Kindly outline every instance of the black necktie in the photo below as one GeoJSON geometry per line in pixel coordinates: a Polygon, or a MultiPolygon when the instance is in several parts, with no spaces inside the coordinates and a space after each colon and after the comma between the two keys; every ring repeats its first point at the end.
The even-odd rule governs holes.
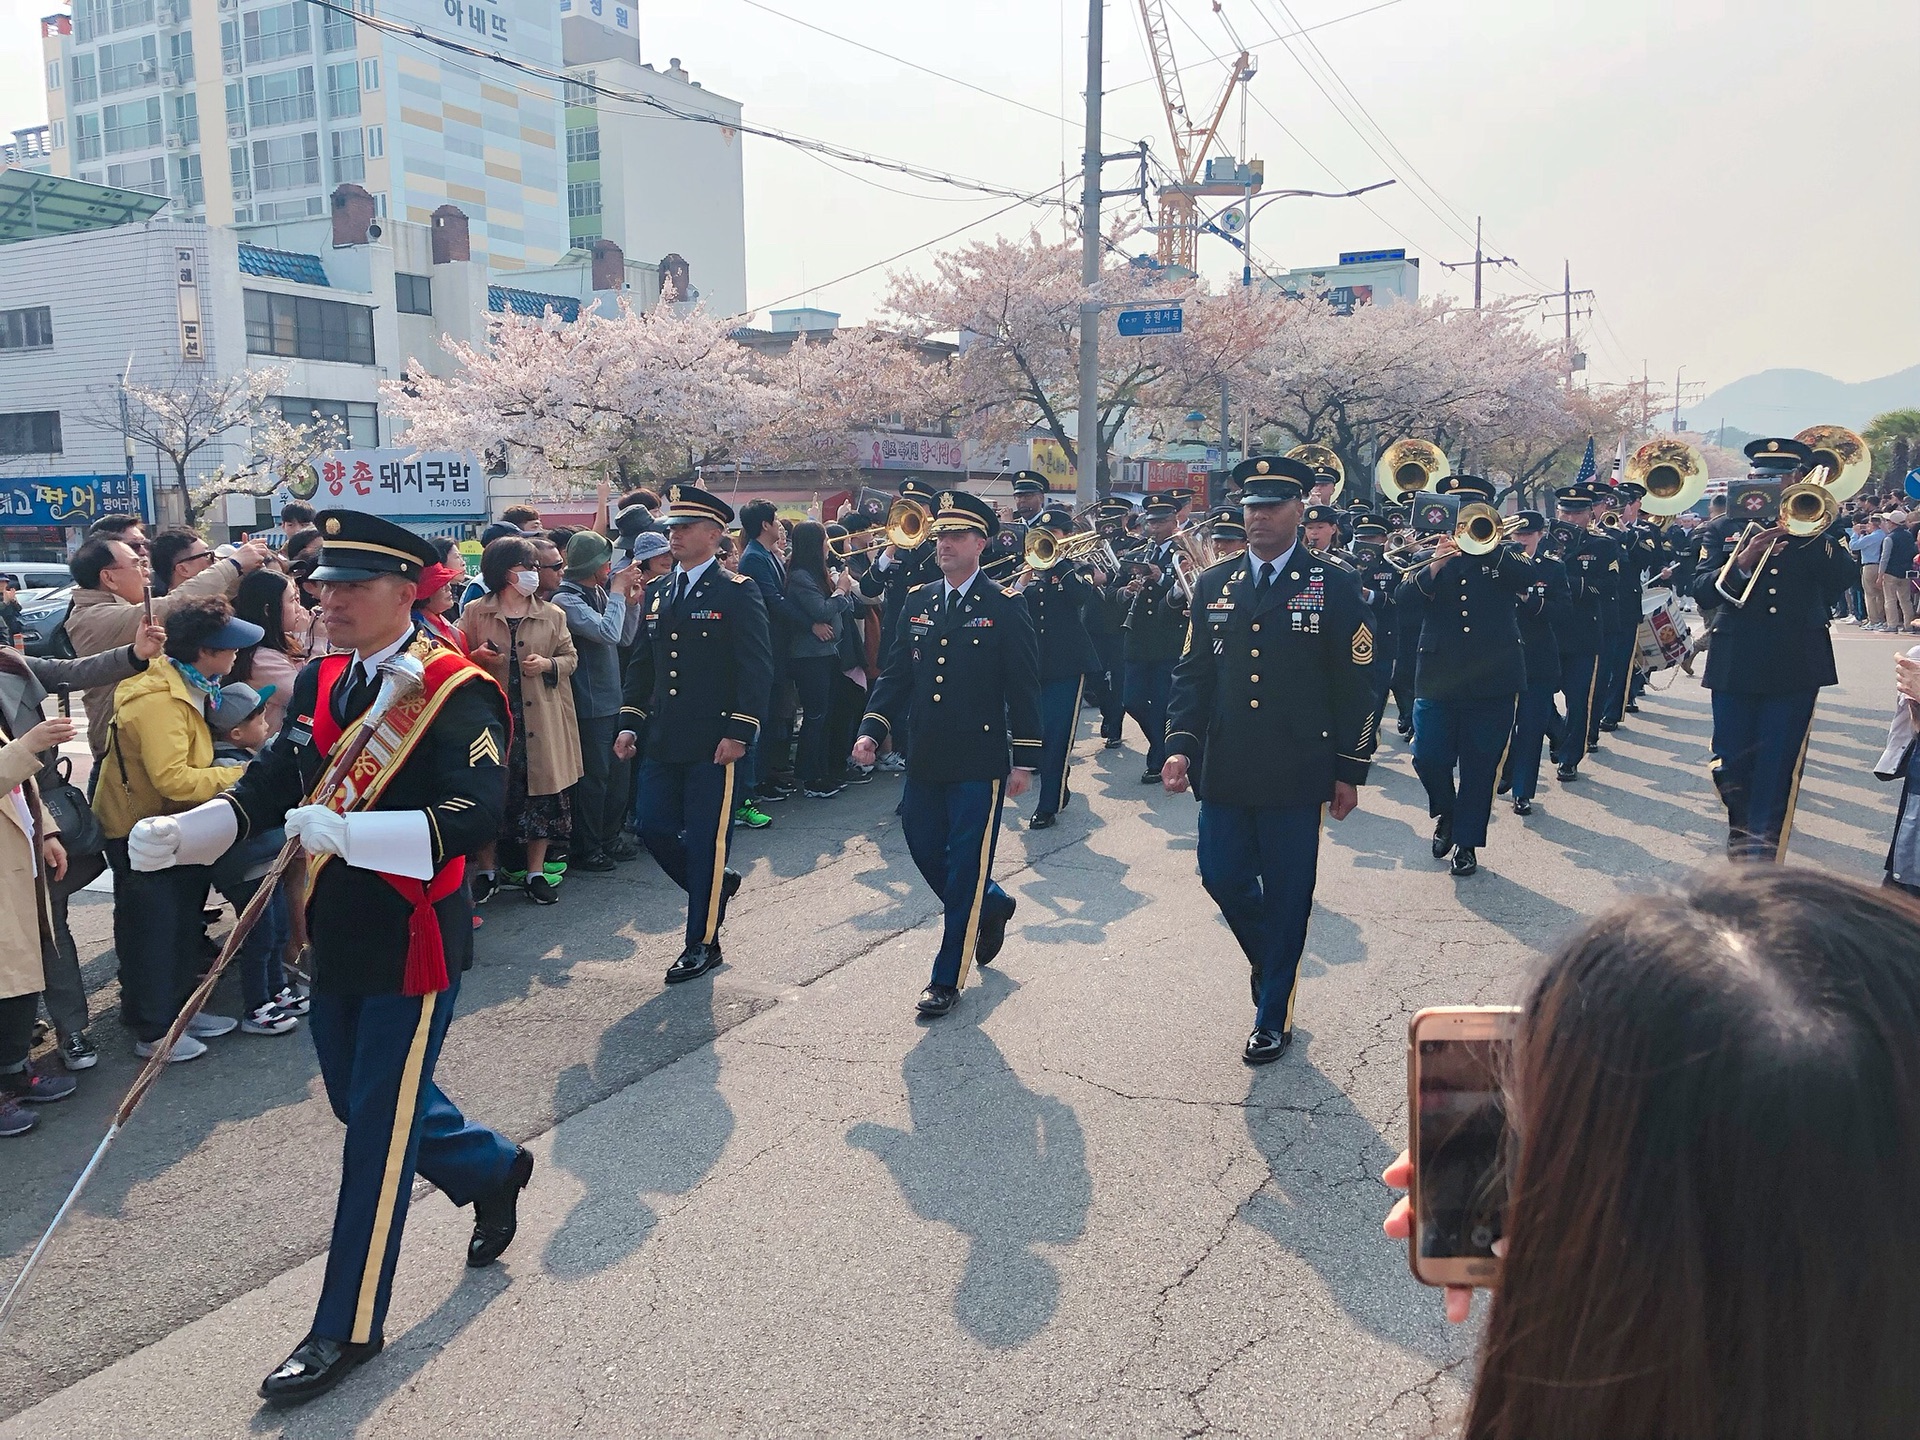
{"type": "Polygon", "coordinates": [[[680,608],[686,597],[688,589],[688,577],[685,571],[678,571],[677,576],[673,606],[676,611],[680,608]]]}
{"type": "Polygon", "coordinates": [[[1262,562],[1259,567],[1259,574],[1256,586],[1256,605],[1263,605],[1270,595],[1274,582],[1274,565],[1270,562],[1262,562]]]}
{"type": "Polygon", "coordinates": [[[341,720],[343,725],[349,724],[362,715],[371,707],[377,692],[377,682],[368,676],[363,666],[356,660],[352,666],[353,680],[346,693],[341,720]]]}
{"type": "Polygon", "coordinates": [[[945,610],[945,618],[950,620],[959,608],[961,592],[950,587],[947,591],[945,610]]]}

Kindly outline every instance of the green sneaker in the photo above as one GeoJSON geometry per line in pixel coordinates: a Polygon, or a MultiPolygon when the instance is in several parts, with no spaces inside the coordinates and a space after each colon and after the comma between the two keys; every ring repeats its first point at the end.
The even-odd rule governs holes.
{"type": "Polygon", "coordinates": [[[498,873],[502,886],[507,886],[524,888],[527,878],[527,871],[502,868],[498,873]]]}
{"type": "Polygon", "coordinates": [[[564,875],[567,869],[567,863],[564,859],[555,861],[547,861],[543,863],[543,872],[549,880],[557,883],[564,875]]]}
{"type": "Polygon", "coordinates": [[[771,823],[771,817],[762,811],[753,801],[749,800],[736,808],[734,818],[735,824],[752,829],[763,828],[771,823]]]}

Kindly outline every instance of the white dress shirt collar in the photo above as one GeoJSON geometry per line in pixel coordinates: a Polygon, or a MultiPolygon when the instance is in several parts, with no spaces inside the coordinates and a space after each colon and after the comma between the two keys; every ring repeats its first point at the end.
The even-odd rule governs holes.
{"type": "Polygon", "coordinates": [[[1298,548],[1298,540],[1273,561],[1262,562],[1250,549],[1247,554],[1250,578],[1257,585],[1260,579],[1263,565],[1270,566],[1273,578],[1277,581],[1293,558],[1298,548]]]}
{"type": "Polygon", "coordinates": [[[963,600],[969,592],[971,587],[981,572],[977,568],[957,588],[952,582],[943,578],[943,603],[949,604],[953,603],[953,598],[956,594],[963,600]]]}
{"type": "MultiPolygon", "coordinates": [[[[700,580],[708,568],[716,562],[716,557],[711,557],[690,569],[676,565],[676,575],[686,575],[685,591],[690,593],[700,580]]],[[[675,580],[675,594],[679,593],[679,580],[675,580]]]]}
{"type": "Polygon", "coordinates": [[[411,626],[398,640],[367,657],[355,651],[355,662],[363,671],[368,680],[377,680],[379,665],[402,649],[412,640],[414,632],[411,626]]]}

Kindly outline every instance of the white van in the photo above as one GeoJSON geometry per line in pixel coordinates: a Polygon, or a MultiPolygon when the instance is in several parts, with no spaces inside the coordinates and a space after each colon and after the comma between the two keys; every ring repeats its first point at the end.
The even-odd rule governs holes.
{"type": "Polygon", "coordinates": [[[57,588],[73,584],[69,566],[63,562],[0,560],[0,576],[10,576],[16,589],[25,590],[57,588]]]}

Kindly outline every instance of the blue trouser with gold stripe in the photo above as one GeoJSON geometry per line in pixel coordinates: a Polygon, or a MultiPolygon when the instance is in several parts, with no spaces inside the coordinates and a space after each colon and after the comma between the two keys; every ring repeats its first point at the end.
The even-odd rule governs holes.
{"type": "Polygon", "coordinates": [[[1052,815],[1065,806],[1072,747],[1078,722],[1085,677],[1081,675],[1043,683],[1041,689],[1042,743],[1036,780],[1037,799],[1035,817],[1052,815]]]}
{"type": "Polygon", "coordinates": [[[640,777],[639,836],[662,870],[689,895],[685,939],[686,946],[717,942],[722,908],[722,888],[735,811],[737,762],[723,766],[707,761],[686,763],[646,760],[640,777]]]}
{"type": "Polygon", "coordinates": [[[1198,831],[1198,861],[1203,885],[1217,905],[1259,980],[1255,1028],[1282,1031],[1291,1030],[1299,963],[1303,955],[1314,894],[1322,819],[1320,806],[1256,807],[1201,801],[1198,831]]]}
{"type": "Polygon", "coordinates": [[[1713,724],[1711,774],[1729,816],[1729,859],[1776,860],[1790,828],[1819,690],[1813,689],[1770,695],[1751,695],[1716,689],[1711,692],[1713,724]]]}
{"type": "Polygon", "coordinates": [[[1594,709],[1599,667],[1599,655],[1591,652],[1570,653],[1562,652],[1560,656],[1562,675],[1560,691],[1567,701],[1564,728],[1559,736],[1555,752],[1557,763],[1577,766],[1588,752],[1590,736],[1594,722],[1594,709]]]}
{"type": "Polygon", "coordinates": [[[1451,699],[1416,698],[1414,708],[1413,765],[1429,796],[1430,816],[1451,815],[1452,842],[1463,848],[1477,849],[1485,845],[1498,774],[1509,745],[1517,713],[1517,694],[1494,698],[1451,699]]]}
{"type": "Polygon", "coordinates": [[[987,913],[1010,914],[1014,903],[990,877],[999,828],[1003,779],[938,783],[915,780],[910,768],[903,789],[902,813],[904,834],[913,860],[930,887],[941,897],[945,914],[943,936],[931,977],[934,984],[959,985],[972,962],[982,919],[987,913]]]}
{"type": "Polygon", "coordinates": [[[518,1147],[496,1131],[471,1123],[433,1082],[433,1072],[456,1002],[460,977],[453,975],[448,990],[426,996],[313,994],[309,1025],[329,1103],[346,1128],[341,1180],[323,1287],[313,1326],[314,1335],[361,1344],[381,1337],[416,1170],[459,1206],[504,1184],[518,1147]]]}

